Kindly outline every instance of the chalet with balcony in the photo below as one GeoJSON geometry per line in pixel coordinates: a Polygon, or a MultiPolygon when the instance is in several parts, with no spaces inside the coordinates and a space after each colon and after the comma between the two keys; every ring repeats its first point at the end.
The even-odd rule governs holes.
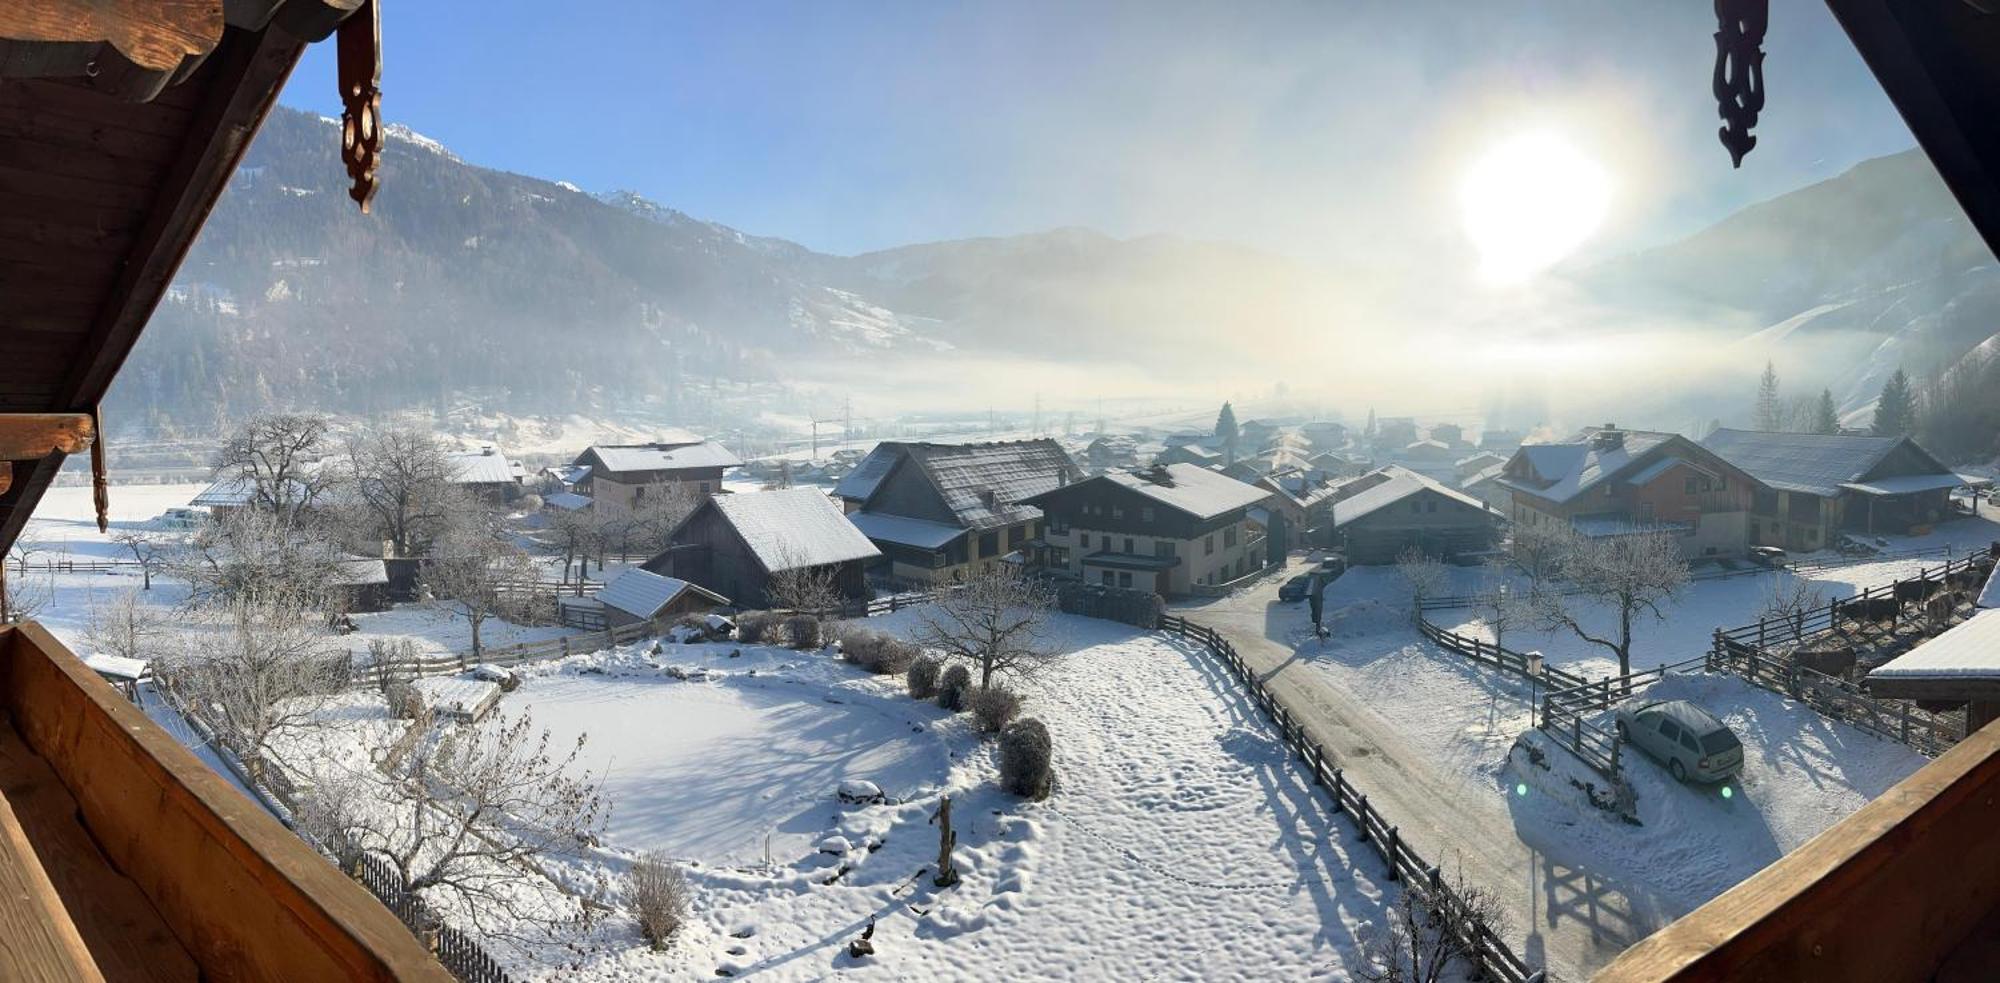
{"type": "Polygon", "coordinates": [[[1046,519],[1045,565],[1092,583],[1177,597],[1237,581],[1262,569],[1267,561],[1266,545],[1250,520],[1249,511],[1270,499],[1270,491],[1192,464],[1183,463],[1108,473],[1044,492],[1022,501],[1041,509],[1046,519]]]}
{"type": "Polygon", "coordinates": [[[1450,562],[1492,549],[1499,539],[1504,517],[1481,502],[1422,474],[1397,465],[1389,465],[1340,484],[1335,490],[1331,513],[1333,543],[1341,548],[1350,563],[1364,565],[1393,563],[1404,551],[1414,549],[1427,556],[1450,562]]]}
{"type": "MultiPolygon", "coordinates": [[[[11,546],[68,455],[101,450],[98,406],[308,44],[337,35],[341,81],[356,137],[348,151],[352,198],[365,206],[372,194],[382,131],[375,117],[380,64],[376,6],[347,0],[232,0],[228,3],[93,3],[11,0],[0,8],[0,314],[9,356],[0,360],[0,552],[11,546]]],[[[0,622],[0,980],[450,980],[442,964],[371,893],[217,774],[36,622],[0,622]]],[[[329,159],[342,137],[328,126],[329,159]]]]}
{"type": "Polygon", "coordinates": [[[1587,536],[1614,536],[1648,532],[1670,532],[1688,558],[1741,555],[1749,545],[1748,522],[1754,493],[1762,487],[1752,475],[1700,445],[1677,434],[1605,426],[1586,428],[1563,442],[1522,445],[1508,462],[1498,482],[1510,492],[1513,522],[1526,527],[1563,523],[1587,536]]]}
{"type": "Polygon", "coordinates": [[[1908,533],[1922,530],[1950,515],[1949,493],[1953,488],[1983,481],[1954,473],[1909,437],[1761,432],[1718,428],[1701,445],[1759,480],[1747,529],[1750,544],[1776,546],[1797,552],[1831,547],[1843,533],[1908,533]]]}
{"type": "Polygon", "coordinates": [[[923,584],[952,582],[989,569],[1011,553],[1028,550],[1042,534],[1042,512],[1026,499],[1082,479],[1080,469],[1053,439],[1043,438],[1023,441],[956,444],[884,441],[834,488],[852,523],[880,549],[895,580],[923,584]]]}
{"type": "Polygon", "coordinates": [[[864,600],[870,595],[864,567],[881,559],[881,552],[822,490],[809,486],[712,497],[700,505],[669,534],[667,547],[642,565],[652,573],[688,581],[714,593],[733,599],[739,607],[769,607],[771,578],[792,570],[826,578],[835,591],[846,600],[864,600]]]}
{"type": "Polygon", "coordinates": [[[589,470],[574,473],[570,491],[590,497],[600,507],[630,510],[641,506],[649,494],[657,496],[672,488],[708,497],[721,491],[724,472],[743,463],[725,447],[690,432],[679,431],[642,444],[620,445],[592,445],[572,462],[572,466],[589,470]]]}

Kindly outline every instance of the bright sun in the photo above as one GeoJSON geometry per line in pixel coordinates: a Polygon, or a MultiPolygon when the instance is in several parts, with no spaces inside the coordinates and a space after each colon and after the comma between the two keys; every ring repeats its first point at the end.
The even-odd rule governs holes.
{"type": "Polygon", "coordinates": [[[1510,284],[1524,282],[1573,253],[1602,223],[1609,203],[1611,182],[1603,168],[1561,136],[1547,131],[1516,136],[1488,150],[1466,172],[1459,188],[1465,231],[1480,255],[1479,277],[1493,284],[1510,284]]]}

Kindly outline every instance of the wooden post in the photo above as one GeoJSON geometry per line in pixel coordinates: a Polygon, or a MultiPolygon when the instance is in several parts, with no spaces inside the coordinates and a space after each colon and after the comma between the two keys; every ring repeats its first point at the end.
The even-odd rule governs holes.
{"type": "Polygon", "coordinates": [[[1395,881],[1400,879],[1397,860],[1397,854],[1400,840],[1398,827],[1391,825],[1388,829],[1388,838],[1386,854],[1388,862],[1388,880],[1395,881]]]}
{"type": "Polygon", "coordinates": [[[1337,767],[1332,770],[1332,788],[1333,808],[1335,813],[1343,812],[1344,783],[1343,776],[1343,769],[1337,767]]]}
{"type": "Polygon", "coordinates": [[[949,887],[957,884],[960,878],[955,868],[952,855],[956,842],[956,837],[951,825],[951,798],[945,795],[941,800],[940,809],[936,817],[940,828],[939,853],[937,863],[938,872],[932,880],[936,887],[949,887]]]}
{"type": "Polygon", "coordinates": [[[1368,823],[1369,811],[1366,793],[1357,795],[1357,806],[1354,812],[1357,828],[1359,832],[1359,839],[1363,842],[1367,842],[1369,838],[1368,823]]]}

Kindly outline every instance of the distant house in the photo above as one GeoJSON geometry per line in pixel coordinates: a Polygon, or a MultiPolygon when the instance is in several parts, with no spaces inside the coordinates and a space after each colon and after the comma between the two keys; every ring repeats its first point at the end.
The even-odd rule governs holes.
{"type": "Polygon", "coordinates": [[[1168,447],[1152,459],[1154,464],[1167,465],[1179,463],[1188,463],[1204,466],[1216,465],[1222,462],[1222,455],[1196,444],[1181,444],[1168,447]]]}
{"type": "Polygon", "coordinates": [[[1428,439],[1441,443],[1454,450],[1462,450],[1472,446],[1464,439],[1463,429],[1460,425],[1451,423],[1440,423],[1432,426],[1428,434],[1428,439]]]}
{"type": "Polygon", "coordinates": [[[962,444],[883,442],[834,488],[851,520],[888,558],[894,578],[921,583],[947,583],[990,568],[1008,554],[1028,548],[1042,533],[1042,512],[1025,501],[1032,496],[1081,480],[1081,471],[1054,440],[1046,438],[1022,441],[962,444]]]}
{"type": "Polygon", "coordinates": [[[702,504],[669,535],[666,549],[642,565],[647,571],[687,580],[732,598],[741,607],[766,607],[771,604],[768,591],[772,576],[790,570],[826,571],[839,594],[848,599],[865,599],[868,595],[865,566],[881,557],[881,552],[821,489],[801,487],[713,497],[702,504]]]}
{"type": "Polygon", "coordinates": [[[571,490],[591,497],[599,506],[630,510],[644,501],[648,493],[657,495],[670,486],[682,486],[704,497],[720,492],[724,471],[743,462],[724,447],[691,433],[681,432],[646,444],[590,446],[572,462],[574,466],[587,466],[590,470],[576,481],[571,490]]]}
{"type": "Polygon", "coordinates": [[[614,575],[594,596],[604,611],[606,628],[649,622],[662,626],[684,615],[705,612],[730,603],[728,597],[682,579],[662,575],[645,569],[631,568],[614,575]]]}
{"type": "Polygon", "coordinates": [[[1517,525],[1565,524],[1588,536],[1616,536],[1652,531],[1673,533],[1686,556],[1727,556],[1743,554],[1748,544],[1748,518],[1757,479],[1698,443],[1676,434],[1624,429],[1608,424],[1584,429],[1563,442],[1522,445],[1509,461],[1499,481],[1511,492],[1511,516],[1517,525]]]}
{"type": "Polygon", "coordinates": [[[1489,428],[1482,431],[1479,445],[1480,449],[1510,456],[1523,442],[1525,436],[1518,430],[1495,428],[1489,428]]]}
{"type": "Polygon", "coordinates": [[[1412,547],[1431,557],[1449,560],[1492,549],[1499,539],[1504,516],[1482,502],[1426,476],[1397,465],[1389,465],[1344,483],[1336,492],[1332,510],[1333,535],[1351,564],[1388,564],[1412,547]]]}
{"type": "Polygon", "coordinates": [[[1131,467],[1139,463],[1137,453],[1138,442],[1134,437],[1123,435],[1106,435],[1095,438],[1085,446],[1083,465],[1092,472],[1101,472],[1108,469],[1131,467]]]}
{"type": "Polygon", "coordinates": [[[1389,449],[1404,447],[1419,439],[1418,428],[1414,417],[1382,417],[1377,420],[1374,442],[1377,447],[1389,449]]]}
{"type": "Polygon", "coordinates": [[[1196,586],[1225,584],[1261,569],[1266,561],[1266,548],[1254,535],[1247,512],[1270,498],[1269,490],[1240,482],[1199,466],[1184,463],[1108,473],[1041,493],[1024,501],[1042,509],[1047,520],[1045,564],[1092,583],[1154,592],[1168,597],[1192,593],[1196,586]]]}
{"type": "Polygon", "coordinates": [[[1790,550],[1816,550],[1833,544],[1841,533],[1908,532],[1948,516],[1950,490],[1979,480],[1956,474],[1908,437],[1757,432],[1722,428],[1714,431],[1701,445],[1760,481],[1751,508],[1748,537],[1753,544],[1778,546],[1790,550]]]}
{"type": "Polygon", "coordinates": [[[358,556],[342,558],[338,563],[335,581],[335,589],[340,599],[342,610],[348,613],[379,612],[389,610],[393,603],[391,580],[388,565],[383,559],[358,556]]]}
{"type": "Polygon", "coordinates": [[[1454,461],[1454,466],[1463,487],[1463,482],[1474,476],[1496,467],[1504,466],[1507,460],[1506,456],[1491,451],[1480,451],[1454,461]]]}
{"type": "Polygon", "coordinates": [[[448,463],[452,471],[451,483],[492,504],[503,504],[519,497],[522,492],[521,467],[510,461],[495,448],[489,445],[475,451],[455,453],[448,455],[448,463]]]}
{"type": "MultiPolygon", "coordinates": [[[[188,503],[192,506],[206,508],[214,519],[224,519],[234,512],[255,507],[259,504],[258,484],[250,479],[238,476],[223,476],[215,479],[188,503]]],[[[292,481],[288,496],[295,501],[304,498],[310,490],[305,481],[292,481]]],[[[317,507],[326,505],[323,492],[312,504],[317,507]]],[[[312,508],[303,510],[310,512],[312,508]]]]}
{"type": "Polygon", "coordinates": [[[1331,532],[1333,507],[1341,479],[1326,472],[1301,468],[1290,468],[1259,477],[1255,484],[1271,493],[1265,506],[1283,521],[1276,526],[1282,528],[1285,541],[1282,548],[1289,550],[1327,542],[1331,532]]]}
{"type": "Polygon", "coordinates": [[[1512,493],[1501,480],[1505,471],[1504,460],[1465,478],[1459,485],[1459,490],[1479,500],[1504,515],[1511,513],[1512,493]]]}
{"type": "Polygon", "coordinates": [[[1321,452],[1337,450],[1346,445],[1347,437],[1347,429],[1344,424],[1334,421],[1310,421],[1301,425],[1300,432],[1314,450],[1321,452]]]}

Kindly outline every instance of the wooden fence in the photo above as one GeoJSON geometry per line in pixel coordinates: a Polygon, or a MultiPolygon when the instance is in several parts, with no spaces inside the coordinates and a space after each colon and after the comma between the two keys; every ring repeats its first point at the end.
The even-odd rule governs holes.
{"type": "Polygon", "coordinates": [[[1754,685],[1797,700],[1830,719],[1840,721],[1872,735],[1896,741],[1933,758],[1965,738],[1965,720],[1921,710],[1910,701],[1877,699],[1862,691],[1858,684],[1802,666],[1785,656],[1765,653],[1759,649],[1729,640],[1719,629],[1707,660],[1711,670],[1731,672],[1754,685]]]}
{"type": "MultiPolygon", "coordinates": [[[[1510,672],[1523,678],[1531,678],[1527,655],[1503,647],[1497,644],[1447,630],[1425,619],[1420,619],[1419,625],[1422,635],[1443,647],[1474,661],[1510,672]]],[[[1542,682],[1553,688],[1566,688],[1584,685],[1585,678],[1545,664],[1542,669],[1542,682]]]]}
{"type": "Polygon", "coordinates": [[[1739,646],[1753,646],[1759,650],[1795,643],[1834,629],[1843,618],[1843,611],[1851,612],[1865,609],[1870,601],[1887,601],[1892,608],[1891,621],[1899,620],[1910,605],[1897,598],[1909,595],[1911,585],[1943,582],[1951,577],[1980,569],[1990,561],[1990,555],[1983,550],[1945,563],[1933,568],[1921,568],[1916,576],[1885,585],[1865,589],[1858,594],[1792,615],[1763,619],[1755,623],[1731,629],[1718,629],[1717,636],[1739,646]]]}
{"type": "Polygon", "coordinates": [[[476,664],[511,666],[527,662],[593,652],[638,640],[654,633],[655,627],[651,623],[641,622],[595,632],[567,635],[544,641],[485,648],[476,655],[469,651],[437,654],[382,664],[356,665],[351,681],[358,685],[375,685],[386,675],[406,679],[460,672],[476,664]]]}
{"type": "Polygon", "coordinates": [[[1287,745],[1307,764],[1315,784],[1326,789],[1335,811],[1348,815],[1362,840],[1372,846],[1387,866],[1390,878],[1416,894],[1437,919],[1441,929],[1452,933],[1473,961],[1476,977],[1501,980],[1505,983],[1540,983],[1547,978],[1543,971],[1533,970],[1500,939],[1442,877],[1439,866],[1428,862],[1344,775],[1342,769],[1329,765],[1323,748],[1269,690],[1226,639],[1213,629],[1171,614],[1159,618],[1159,629],[1200,643],[1208,653],[1222,663],[1279,730],[1287,745]]]}

